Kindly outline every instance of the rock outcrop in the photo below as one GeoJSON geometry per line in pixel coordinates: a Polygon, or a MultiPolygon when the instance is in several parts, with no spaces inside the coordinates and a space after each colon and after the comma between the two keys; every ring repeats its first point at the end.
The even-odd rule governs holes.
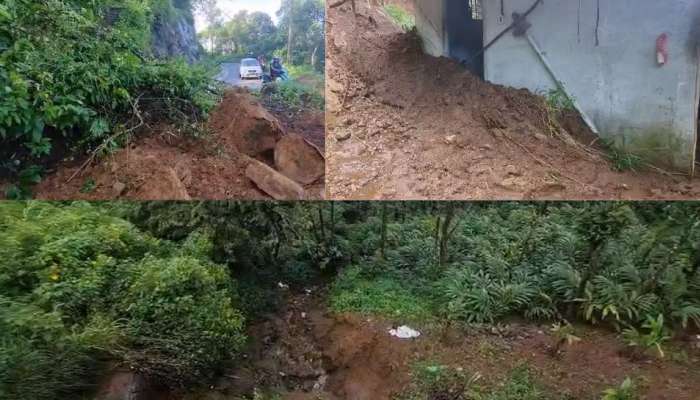
{"type": "Polygon", "coordinates": [[[173,11],[169,13],[161,15],[157,15],[152,26],[152,50],[154,55],[159,58],[183,57],[190,62],[198,60],[200,56],[200,46],[194,24],[194,19],[189,1],[175,0],[172,3],[173,11]]]}

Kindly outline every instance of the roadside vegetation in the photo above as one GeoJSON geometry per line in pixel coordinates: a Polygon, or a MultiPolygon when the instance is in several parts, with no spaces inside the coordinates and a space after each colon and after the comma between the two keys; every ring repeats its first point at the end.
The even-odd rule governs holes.
{"type": "Polygon", "coordinates": [[[219,63],[249,55],[280,56],[287,60],[294,79],[271,89],[275,100],[289,103],[291,107],[310,107],[322,110],[324,55],[323,22],[324,2],[316,0],[284,2],[278,14],[279,24],[275,25],[268,14],[243,12],[225,23],[214,2],[203,0],[101,0],[97,1],[55,0],[40,2],[25,0],[10,0],[0,5],[0,111],[0,180],[3,184],[3,197],[18,199],[31,198],[32,188],[61,160],[95,160],[119,150],[134,134],[159,124],[171,124],[180,134],[200,136],[205,131],[207,115],[221,99],[222,87],[213,79],[220,71],[219,63]],[[195,42],[193,51],[203,53],[210,42],[209,51],[198,60],[177,56],[166,58],[154,50],[154,27],[184,18],[192,24],[194,11],[205,13],[213,26],[202,38],[203,49],[195,42]]]}
{"type": "Polygon", "coordinates": [[[324,36],[325,8],[325,0],[283,0],[281,7],[277,13],[278,23],[274,23],[271,16],[262,12],[241,11],[228,20],[224,20],[221,10],[212,2],[204,2],[202,11],[209,27],[198,35],[204,47],[211,56],[237,57],[241,58],[251,54],[255,57],[262,56],[269,60],[273,57],[281,57],[289,67],[296,66],[307,66],[322,74],[325,67],[325,40],[324,36]]]}
{"type": "MultiPolygon", "coordinates": [[[[127,366],[171,388],[195,389],[210,382],[224,366],[234,363],[245,340],[245,324],[277,310],[280,305],[280,286],[301,292],[315,285],[328,285],[327,306],[333,314],[357,313],[437,332],[446,327],[499,332],[513,319],[547,330],[553,344],[548,353],[557,358],[564,350],[592,339],[581,332],[591,327],[614,334],[630,359],[685,364],[691,362],[677,339],[700,328],[700,209],[693,203],[466,204],[458,203],[79,203],[5,202],[0,209],[0,397],[11,399],[47,399],[90,391],[105,372],[115,365],[127,366]]],[[[529,365],[503,366],[503,380],[494,386],[494,376],[482,376],[476,371],[428,358],[415,360],[411,384],[400,398],[509,399],[560,399],[538,381],[541,373],[529,365]]],[[[593,396],[615,399],[634,398],[640,390],[635,376],[593,396]]],[[[495,358],[500,350],[486,340],[476,347],[480,357],[495,358]]]]}
{"type": "MultiPolygon", "coordinates": [[[[10,0],[0,4],[0,86],[3,94],[0,98],[0,177],[17,183],[8,188],[6,195],[11,198],[28,196],[30,186],[40,180],[44,168],[63,158],[92,152],[109,153],[122,144],[129,134],[148,123],[163,121],[178,124],[186,132],[198,131],[209,110],[218,101],[218,91],[204,68],[189,65],[183,60],[158,60],[151,53],[151,27],[154,21],[170,18],[181,10],[174,7],[172,2],[156,0],[148,1],[117,0],[103,1],[54,0],[47,1],[10,0]]],[[[186,1],[185,8],[194,6],[186,1]]]]}

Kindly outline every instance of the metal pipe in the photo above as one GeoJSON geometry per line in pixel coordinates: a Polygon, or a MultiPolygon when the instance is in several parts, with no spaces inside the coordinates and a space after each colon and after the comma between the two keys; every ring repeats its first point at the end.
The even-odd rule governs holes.
{"type": "Polygon", "coordinates": [[[527,32],[526,37],[531,46],[543,64],[553,80],[554,80],[556,85],[561,89],[582,117],[584,121],[593,132],[597,135],[599,135],[599,131],[593,121],[581,107],[577,100],[570,94],[561,80],[559,80],[547,58],[529,32],[527,32]]]}

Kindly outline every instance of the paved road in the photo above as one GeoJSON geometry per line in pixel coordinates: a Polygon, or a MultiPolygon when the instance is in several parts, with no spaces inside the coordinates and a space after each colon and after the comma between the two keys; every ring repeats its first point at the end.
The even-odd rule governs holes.
{"type": "Polygon", "coordinates": [[[233,86],[238,86],[247,87],[252,90],[259,90],[262,85],[262,80],[257,80],[249,79],[241,80],[239,77],[239,73],[240,63],[221,63],[221,72],[217,75],[216,79],[223,82],[233,86]]]}

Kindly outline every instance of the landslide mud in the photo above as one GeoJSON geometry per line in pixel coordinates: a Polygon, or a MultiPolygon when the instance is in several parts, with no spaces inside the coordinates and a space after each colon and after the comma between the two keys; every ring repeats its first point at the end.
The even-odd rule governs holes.
{"type": "Polygon", "coordinates": [[[687,343],[682,340],[667,345],[667,350],[686,355],[682,361],[652,357],[631,357],[629,349],[613,331],[581,325],[575,328],[581,340],[571,345],[557,346],[558,339],[550,333],[551,325],[512,321],[490,327],[466,327],[444,322],[413,326],[423,333],[418,339],[402,340],[389,335],[388,330],[405,322],[353,314],[334,314],[327,309],[325,296],[316,287],[309,293],[288,293],[284,307],[250,326],[248,333],[250,342],[243,355],[231,363],[237,366],[225,371],[219,381],[207,391],[186,399],[214,399],[237,400],[255,393],[275,393],[285,400],[393,400],[415,389],[414,371],[418,362],[462,370],[468,376],[477,376],[478,387],[494,390],[500,387],[514,369],[526,365],[551,398],[597,399],[605,389],[618,386],[627,376],[639,383],[639,394],[649,400],[693,400],[700,389],[700,349],[696,338],[689,337],[687,343]]]}
{"type": "Polygon", "coordinates": [[[700,180],[645,170],[618,172],[595,145],[594,138],[578,117],[556,120],[548,113],[544,99],[525,90],[517,90],[487,83],[467,71],[455,61],[424,55],[417,34],[404,32],[393,23],[380,7],[366,2],[356,2],[359,12],[355,15],[348,4],[328,10],[327,31],[327,142],[328,188],[330,197],[336,199],[475,199],[557,199],[580,200],[609,199],[687,199],[700,197],[700,180]]]}
{"type": "MultiPolygon", "coordinates": [[[[142,132],[125,147],[89,166],[73,179],[68,181],[80,167],[84,160],[67,160],[58,164],[34,190],[34,198],[48,200],[110,200],[114,199],[133,200],[182,200],[199,199],[212,200],[235,199],[253,200],[270,198],[258,189],[245,175],[246,168],[251,162],[251,156],[246,154],[240,132],[252,132],[268,138],[267,143],[260,144],[260,148],[266,151],[253,157],[272,166],[274,162],[271,149],[274,145],[271,140],[280,138],[281,134],[263,136],[260,131],[273,127],[287,134],[298,134],[311,142],[317,139],[319,129],[323,129],[323,115],[316,112],[301,113],[292,125],[287,116],[265,109],[247,90],[231,89],[225,95],[222,101],[212,113],[208,125],[209,134],[199,138],[188,137],[169,125],[152,126],[142,132]]],[[[322,199],[325,191],[323,178],[304,186],[308,199],[322,199]]]]}

